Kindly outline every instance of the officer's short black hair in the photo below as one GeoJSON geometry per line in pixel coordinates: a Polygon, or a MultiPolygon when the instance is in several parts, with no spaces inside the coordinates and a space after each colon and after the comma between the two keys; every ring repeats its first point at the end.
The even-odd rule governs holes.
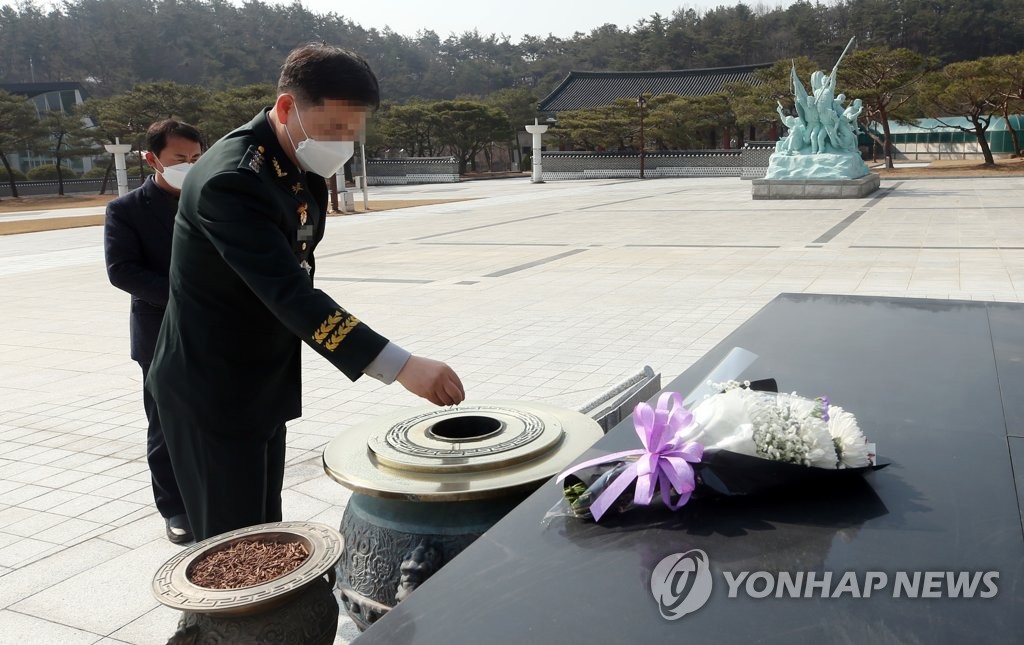
{"type": "Polygon", "coordinates": [[[283,64],[278,83],[278,92],[292,94],[299,103],[309,106],[319,106],[327,99],[352,101],[374,109],[379,107],[379,87],[377,79],[366,60],[359,55],[346,49],[321,43],[304,45],[292,51],[283,64]]]}
{"type": "Polygon", "coordinates": [[[198,143],[204,147],[204,140],[199,130],[192,125],[172,119],[166,119],[152,123],[148,129],[146,135],[146,147],[158,157],[167,145],[168,137],[180,137],[198,143]]]}

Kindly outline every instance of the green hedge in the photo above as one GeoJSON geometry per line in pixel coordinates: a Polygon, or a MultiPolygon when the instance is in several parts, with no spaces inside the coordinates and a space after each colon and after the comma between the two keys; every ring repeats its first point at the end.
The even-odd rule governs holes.
{"type": "MultiPolygon", "coordinates": [[[[84,173],[80,176],[84,179],[89,179],[93,178],[100,179],[105,175],[106,171],[106,166],[99,166],[94,166],[84,173]]],[[[115,174],[113,170],[111,172],[111,177],[114,178],[115,174]]]]}
{"type": "MultiPolygon", "coordinates": [[[[57,168],[56,164],[45,164],[29,170],[26,175],[28,180],[34,181],[47,180],[54,180],[58,179],[57,168]]],[[[66,166],[62,166],[61,172],[64,179],[74,179],[78,178],[78,173],[66,166]]]]}
{"type": "MultiPolygon", "coordinates": [[[[140,173],[139,172],[139,167],[137,163],[133,163],[128,165],[126,169],[128,176],[133,177],[138,177],[140,173]]],[[[154,170],[146,163],[143,168],[144,173],[144,177],[154,174],[154,170]]]]}
{"type": "MultiPolygon", "coordinates": [[[[16,181],[25,181],[27,178],[24,172],[16,168],[12,168],[12,172],[13,176],[16,181]]],[[[6,169],[0,164],[0,182],[9,182],[9,176],[6,169]]]]}

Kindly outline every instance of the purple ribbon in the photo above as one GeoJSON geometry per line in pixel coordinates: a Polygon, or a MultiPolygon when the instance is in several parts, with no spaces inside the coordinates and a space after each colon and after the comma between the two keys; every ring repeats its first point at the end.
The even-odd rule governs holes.
{"type": "Polygon", "coordinates": [[[652,502],[655,490],[660,487],[662,501],[673,511],[687,503],[695,487],[693,470],[689,463],[700,463],[704,448],[697,442],[684,442],[680,434],[693,423],[693,416],[682,404],[680,393],[670,392],[660,396],[655,409],[643,401],[633,409],[633,422],[644,448],[613,453],[578,464],[559,475],[556,481],[562,482],[568,475],[585,468],[634,456],[638,457],[591,503],[590,510],[596,522],[628,487],[632,482],[636,481],[634,503],[647,506],[652,502]],[[672,488],[680,495],[675,505],[669,497],[672,488]]]}

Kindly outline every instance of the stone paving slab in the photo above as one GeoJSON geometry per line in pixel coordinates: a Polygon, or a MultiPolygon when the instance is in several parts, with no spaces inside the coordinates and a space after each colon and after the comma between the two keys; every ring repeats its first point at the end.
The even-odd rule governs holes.
{"type": "MultiPolygon", "coordinates": [[[[781,291],[1013,301],[1024,299],[1024,178],[887,181],[868,199],[753,202],[748,181],[726,178],[562,182],[536,185],[520,179],[440,185],[374,187],[373,197],[384,199],[468,199],[380,213],[332,218],[318,256],[318,285],[375,328],[412,351],[445,360],[460,372],[471,401],[518,398],[576,407],[649,364],[670,381],[781,291]]],[[[155,569],[180,548],[167,542],[148,490],[140,369],[128,357],[128,296],[108,285],[103,266],[102,229],[90,227],[0,237],[0,594],[0,642],[162,643],[175,626],[178,614],[157,604],[148,588],[155,569]]],[[[290,424],[284,499],[285,519],[338,524],[349,493],[322,474],[322,446],[360,421],[421,402],[397,386],[386,387],[367,378],[353,384],[309,349],[304,358],[304,417],[290,424]]],[[[343,618],[336,643],[349,643],[359,632],[343,618]]]]}

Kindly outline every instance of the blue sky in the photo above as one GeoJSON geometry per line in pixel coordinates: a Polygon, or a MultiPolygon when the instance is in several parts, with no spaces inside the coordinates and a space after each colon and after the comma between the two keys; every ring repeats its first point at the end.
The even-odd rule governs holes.
{"type": "MultiPolygon", "coordinates": [[[[575,31],[585,31],[611,22],[623,29],[657,12],[667,17],[677,8],[686,7],[701,10],[721,5],[730,6],[737,4],[735,0],[693,0],[689,2],[649,0],[521,0],[502,2],[490,2],[483,0],[369,0],[342,2],[335,0],[302,0],[303,6],[316,13],[336,12],[366,28],[382,29],[386,26],[403,35],[414,36],[419,29],[431,29],[444,38],[451,33],[459,34],[477,28],[481,34],[505,33],[516,43],[526,34],[544,36],[551,34],[561,37],[571,36],[575,31]]],[[[768,8],[791,5],[793,0],[769,0],[746,3],[752,8],[762,5],[768,8]]],[[[275,4],[290,4],[292,0],[266,0],[275,4]]]]}

